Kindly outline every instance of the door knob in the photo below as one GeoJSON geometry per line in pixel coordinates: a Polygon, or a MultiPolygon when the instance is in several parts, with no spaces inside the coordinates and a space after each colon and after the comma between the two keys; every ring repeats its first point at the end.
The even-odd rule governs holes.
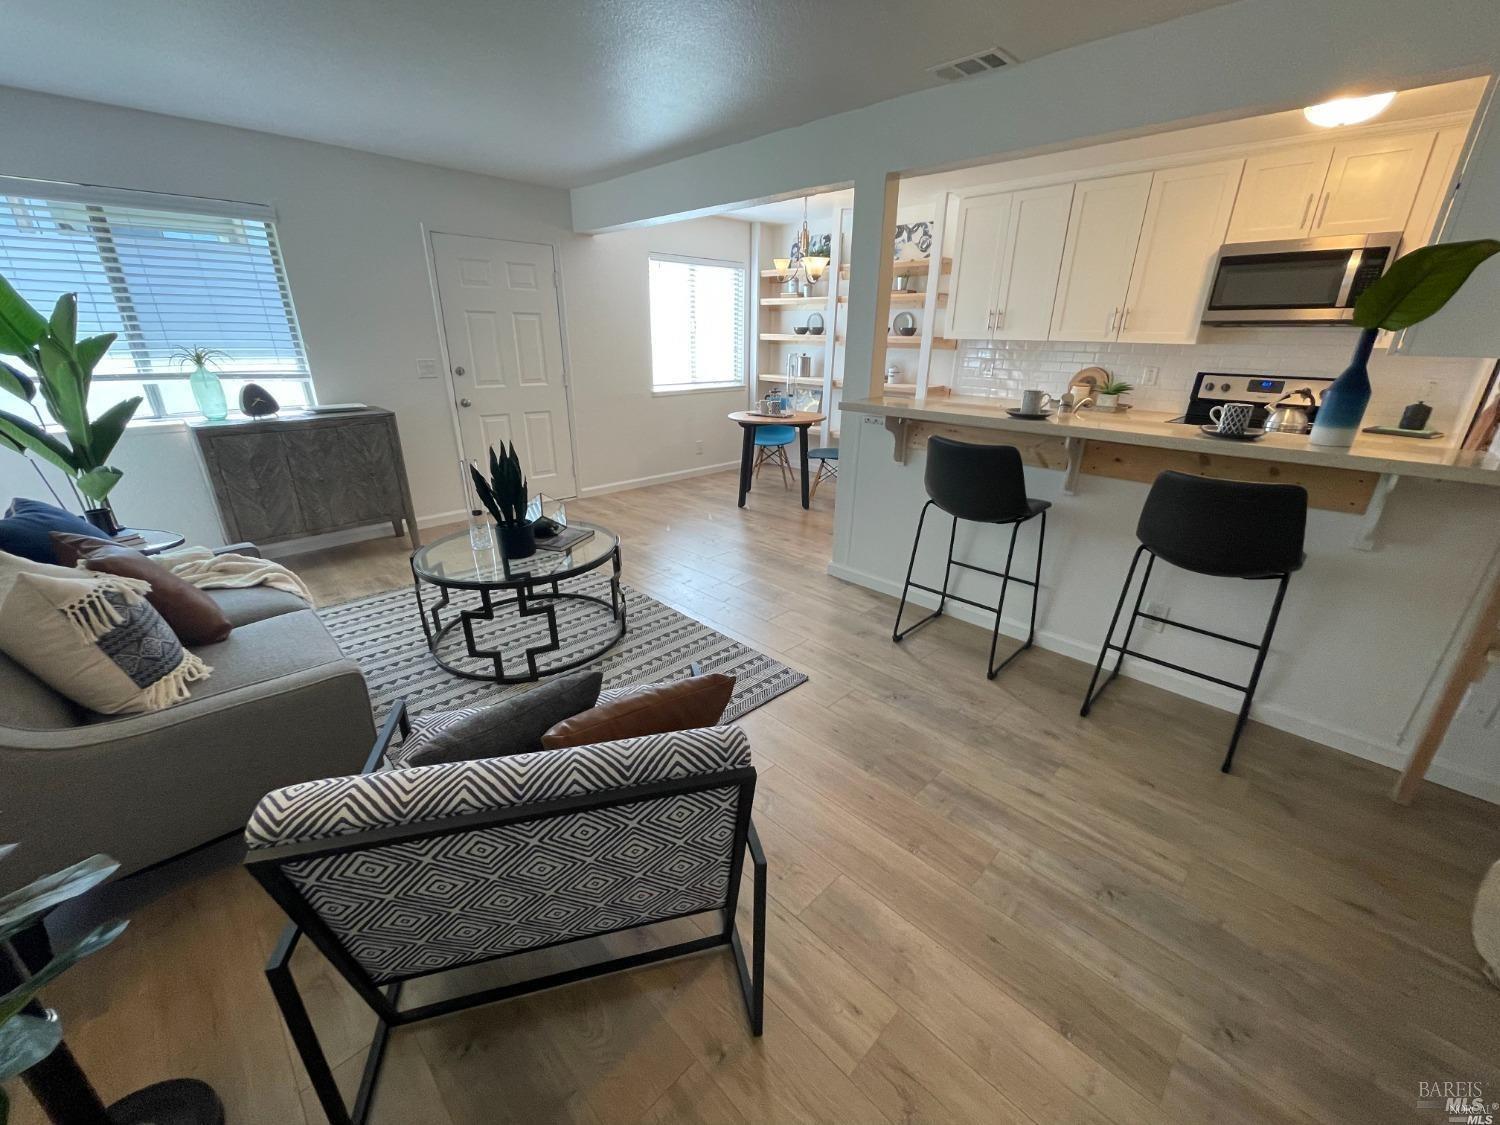
{"type": "Polygon", "coordinates": [[[454,369],[454,375],[461,377],[465,375],[465,368],[462,366],[456,366],[454,369]]]}
{"type": "Polygon", "coordinates": [[[467,408],[472,406],[472,401],[468,398],[462,398],[459,403],[461,407],[467,408]]]}

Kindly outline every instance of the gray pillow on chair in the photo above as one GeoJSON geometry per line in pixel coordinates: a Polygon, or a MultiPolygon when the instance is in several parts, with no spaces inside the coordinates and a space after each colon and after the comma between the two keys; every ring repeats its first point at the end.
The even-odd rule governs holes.
{"type": "MultiPolygon", "coordinates": [[[[602,686],[602,671],[575,673],[546,682],[497,703],[440,716],[423,717],[432,721],[412,736],[421,743],[408,753],[392,754],[403,768],[485,759],[543,750],[542,737],[552,726],[595,706],[602,686]]],[[[422,728],[422,718],[415,725],[422,728]]]]}

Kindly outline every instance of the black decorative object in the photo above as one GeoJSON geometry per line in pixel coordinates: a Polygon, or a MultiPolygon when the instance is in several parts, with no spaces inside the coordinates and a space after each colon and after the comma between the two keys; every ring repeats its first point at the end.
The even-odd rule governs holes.
{"type": "Polygon", "coordinates": [[[279,410],[279,401],[266,389],[257,383],[249,383],[240,392],[240,404],[242,412],[249,417],[258,418],[276,414],[279,410]]]}
{"type": "Polygon", "coordinates": [[[527,558],[536,552],[536,543],[533,525],[527,521],[511,527],[503,524],[497,526],[498,535],[501,551],[504,557],[508,559],[527,558]]]}
{"type": "Polygon", "coordinates": [[[115,537],[122,529],[109,505],[105,504],[99,507],[86,509],[83,514],[85,519],[107,537],[115,537]]]}
{"type": "Polygon", "coordinates": [[[1419,401],[1409,405],[1404,409],[1399,422],[1399,428],[1409,430],[1424,430],[1431,416],[1432,407],[1424,401],[1419,401]]]}
{"type": "Polygon", "coordinates": [[[526,558],[535,553],[536,545],[531,522],[527,519],[528,499],[527,482],[521,469],[518,452],[512,442],[508,447],[502,442],[500,453],[490,447],[490,479],[488,481],[471,462],[470,471],[478,497],[496,521],[502,552],[506,559],[526,558]]]}

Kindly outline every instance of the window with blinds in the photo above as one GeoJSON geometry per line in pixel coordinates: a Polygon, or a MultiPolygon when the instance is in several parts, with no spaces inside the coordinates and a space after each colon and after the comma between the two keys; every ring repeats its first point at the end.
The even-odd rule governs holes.
{"type": "Polygon", "coordinates": [[[659,391],[742,385],[745,380],[746,274],[743,266],[736,263],[650,254],[649,273],[653,389],[659,391]]]}
{"type": "Polygon", "coordinates": [[[62,293],[77,292],[79,335],[115,332],[119,338],[98,366],[91,405],[95,412],[136,393],[147,399],[137,417],[163,417],[197,412],[186,380],[192,371],[172,354],[181,348],[209,348],[223,353],[215,366],[233,402],[245,381],[268,385],[285,406],[310,402],[309,370],[269,210],[252,205],[175,199],[111,190],[0,180],[0,273],[45,316],[62,293]]]}

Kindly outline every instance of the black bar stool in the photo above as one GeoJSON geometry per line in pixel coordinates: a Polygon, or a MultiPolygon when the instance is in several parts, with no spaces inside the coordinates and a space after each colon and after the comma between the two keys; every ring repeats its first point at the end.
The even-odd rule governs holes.
{"type": "Polygon", "coordinates": [[[947,592],[952,569],[956,566],[1002,578],[1000,598],[994,609],[995,617],[987,674],[991,679],[1033,643],[1047,512],[1051,502],[1027,498],[1021,455],[1015,447],[968,443],[937,436],[929,438],[924,483],[929,499],[921,510],[892,640],[899,643],[914,630],[943,614],[947,599],[988,611],[991,606],[947,592]],[[958,520],[1012,526],[1012,536],[1003,573],[952,558],[958,520]],[[942,589],[911,581],[926,514],[933,504],[953,518],[942,589]],[[1011,580],[1031,587],[1033,592],[1029,632],[1024,644],[996,667],[994,661],[1004,600],[1011,580]],[[1040,515],[1041,519],[1034,581],[1010,575],[1019,526],[1040,515]],[[902,630],[901,621],[909,590],[913,588],[940,595],[938,609],[902,630]]]}
{"type": "Polygon", "coordinates": [[[1221,771],[1228,773],[1248,716],[1292,573],[1302,567],[1307,505],[1307,491],[1299,486],[1216,480],[1170,471],[1161,473],[1152,485],[1138,521],[1137,537],[1141,545],[1134,554],[1080,713],[1086,717],[1095,701],[1118,675],[1126,654],[1245,693],[1221,771]],[[1279,583],[1264,632],[1259,644],[1141,611],[1141,604],[1157,558],[1183,569],[1204,575],[1254,580],[1274,580],[1279,583]],[[1255,650],[1256,656],[1248,684],[1242,685],[1132,650],[1129,645],[1136,619],[1143,618],[1255,650]],[[1117,624],[1142,554],[1148,558],[1121,645],[1112,643],[1117,624]],[[1118,652],[1112,672],[1094,692],[1109,650],[1118,652]]]}

